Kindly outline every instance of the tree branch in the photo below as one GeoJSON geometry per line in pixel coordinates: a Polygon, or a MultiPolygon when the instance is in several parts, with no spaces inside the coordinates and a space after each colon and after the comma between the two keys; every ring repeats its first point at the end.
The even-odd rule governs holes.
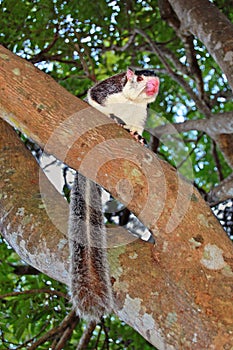
{"type": "Polygon", "coordinates": [[[221,113],[217,113],[210,119],[187,120],[181,123],[171,123],[159,126],[153,129],[148,129],[148,131],[157,137],[160,137],[165,134],[173,134],[177,132],[186,132],[192,130],[202,131],[208,134],[211,138],[215,139],[219,134],[229,134],[229,135],[233,133],[233,112],[225,112],[221,113]]]}
{"type": "Polygon", "coordinates": [[[212,189],[207,195],[206,193],[206,199],[208,203],[212,206],[214,206],[221,202],[225,201],[223,200],[231,199],[233,195],[232,193],[233,183],[233,174],[232,174],[225,179],[217,186],[212,189]]]}
{"type": "Polygon", "coordinates": [[[197,37],[206,47],[209,52],[216,61],[226,76],[233,91],[233,65],[232,60],[233,44],[232,40],[233,34],[233,25],[221,11],[211,2],[207,0],[195,0],[187,2],[186,0],[169,0],[169,2],[179,19],[182,26],[181,30],[185,33],[191,33],[197,37]]]}
{"type": "Polygon", "coordinates": [[[166,20],[175,31],[182,41],[184,45],[186,52],[186,56],[189,66],[188,70],[194,78],[196,82],[200,98],[204,100],[204,86],[203,82],[202,75],[196,56],[194,47],[193,42],[194,36],[186,33],[184,34],[181,29],[182,25],[171,6],[168,0],[159,0],[158,2],[162,18],[166,20]]]}
{"type": "MultiPolygon", "coordinates": [[[[124,245],[115,241],[109,255],[115,298],[115,312],[126,322],[134,327],[150,342],[161,349],[179,348],[180,344],[185,348],[191,347],[195,350],[226,347],[230,344],[233,314],[232,295],[233,246],[219,224],[196,190],[179,176],[172,167],[160,160],[151,152],[134,141],[128,133],[99,112],[80,101],[58,85],[50,78],[25,61],[1,47],[0,52],[1,67],[0,84],[2,90],[0,110],[1,117],[15,125],[42,146],[46,146],[47,151],[100,184],[108,190],[138,216],[145,225],[151,229],[156,239],[156,246],[139,241],[124,245]]],[[[2,150],[1,163],[1,179],[4,191],[1,200],[1,232],[8,241],[19,253],[21,257],[39,269],[53,277],[69,284],[68,247],[65,235],[48,223],[41,200],[38,196],[40,190],[36,162],[32,161],[28,151],[22,151],[19,141],[11,131],[1,123],[2,128],[0,146],[2,150]]],[[[56,198],[50,218],[57,209],[61,211],[56,220],[56,225],[60,215],[65,220],[58,198],[56,198]]],[[[52,200],[54,193],[47,196],[52,200]]]]}
{"type": "Polygon", "coordinates": [[[213,141],[212,150],[213,156],[217,169],[219,176],[219,180],[222,181],[223,181],[224,177],[222,171],[221,165],[219,157],[217,150],[217,146],[215,141],[213,141]]]}
{"type": "MultiPolygon", "coordinates": [[[[67,315],[58,327],[55,327],[45,334],[31,345],[32,346],[28,347],[28,350],[33,350],[38,348],[38,346],[44,343],[50,339],[54,338],[55,336],[60,334],[62,337],[62,335],[66,330],[68,328],[71,326],[72,330],[75,328],[79,321],[79,318],[76,316],[74,310],[67,315]]],[[[62,348],[57,347],[53,350],[57,350],[62,348]]]]}
{"type": "MultiPolygon", "coordinates": [[[[53,40],[47,46],[47,47],[42,50],[36,55],[32,57],[29,61],[34,64],[43,61],[47,61],[48,57],[47,56],[46,54],[51,50],[58,40],[60,36],[59,33],[59,24],[55,24],[54,26],[56,30],[54,34],[53,40]]],[[[51,59],[51,55],[49,58],[50,59],[51,59]]]]}
{"type": "Polygon", "coordinates": [[[151,134],[156,136],[157,138],[161,138],[165,134],[171,134],[185,132],[192,130],[202,131],[206,133],[218,144],[219,148],[224,155],[229,165],[229,166],[233,167],[233,155],[232,151],[233,137],[233,112],[225,112],[213,115],[213,117],[209,119],[189,120],[182,123],[171,123],[159,126],[153,129],[147,129],[151,134]]]}
{"type": "Polygon", "coordinates": [[[13,292],[0,295],[0,299],[6,299],[4,298],[14,297],[19,295],[23,295],[38,294],[42,293],[59,296],[65,298],[65,299],[69,299],[67,295],[67,294],[62,293],[62,292],[49,289],[30,289],[32,290],[27,290],[23,291],[13,292]]]}
{"type": "Polygon", "coordinates": [[[96,322],[92,321],[88,324],[88,325],[79,341],[79,343],[76,349],[77,350],[83,350],[87,349],[88,345],[88,344],[93,333],[96,327],[96,322]]]}

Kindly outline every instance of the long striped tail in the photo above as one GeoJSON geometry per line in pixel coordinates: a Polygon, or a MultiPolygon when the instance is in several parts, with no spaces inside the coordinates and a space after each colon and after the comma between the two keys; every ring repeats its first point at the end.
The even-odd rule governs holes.
{"type": "Polygon", "coordinates": [[[71,275],[71,296],[72,302],[77,313],[82,319],[99,321],[102,316],[111,312],[113,305],[113,300],[107,256],[106,231],[103,219],[101,196],[101,187],[78,173],[76,173],[74,183],[71,193],[69,228],[69,243],[71,258],[70,277],[71,275]]]}

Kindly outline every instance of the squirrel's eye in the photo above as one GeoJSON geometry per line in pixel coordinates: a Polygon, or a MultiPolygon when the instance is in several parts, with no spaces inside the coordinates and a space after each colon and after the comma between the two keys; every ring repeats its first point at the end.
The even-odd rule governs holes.
{"type": "Polygon", "coordinates": [[[143,80],[143,77],[141,76],[137,76],[137,82],[139,82],[143,80]]]}

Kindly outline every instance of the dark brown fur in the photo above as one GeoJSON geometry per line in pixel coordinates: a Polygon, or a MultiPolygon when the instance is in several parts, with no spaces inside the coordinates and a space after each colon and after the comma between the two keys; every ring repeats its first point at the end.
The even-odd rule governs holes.
{"type": "Polygon", "coordinates": [[[78,315],[85,319],[98,321],[104,314],[108,314],[112,311],[113,303],[112,292],[110,279],[109,268],[107,259],[106,238],[105,226],[103,220],[101,200],[101,190],[100,186],[89,180],[80,174],[76,174],[71,194],[69,233],[69,243],[71,255],[71,265],[70,269],[71,281],[71,294],[72,302],[78,315]],[[86,198],[88,198],[92,201],[86,204],[86,198]]]}
{"type": "Polygon", "coordinates": [[[95,86],[90,89],[90,95],[93,100],[100,104],[103,104],[107,96],[112,94],[121,92],[123,88],[127,81],[126,74],[127,73],[120,73],[118,74],[113,76],[107,79],[96,84],[95,86]]]}

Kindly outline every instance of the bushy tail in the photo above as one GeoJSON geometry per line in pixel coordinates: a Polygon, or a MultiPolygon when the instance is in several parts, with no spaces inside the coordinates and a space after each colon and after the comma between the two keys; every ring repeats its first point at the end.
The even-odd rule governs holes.
{"type": "Polygon", "coordinates": [[[77,313],[82,319],[99,321],[102,316],[111,312],[113,305],[113,301],[108,262],[107,258],[106,231],[103,219],[101,197],[101,187],[78,173],[76,173],[74,183],[71,193],[69,228],[69,243],[71,258],[70,277],[71,275],[71,294],[72,302],[77,313]]]}

